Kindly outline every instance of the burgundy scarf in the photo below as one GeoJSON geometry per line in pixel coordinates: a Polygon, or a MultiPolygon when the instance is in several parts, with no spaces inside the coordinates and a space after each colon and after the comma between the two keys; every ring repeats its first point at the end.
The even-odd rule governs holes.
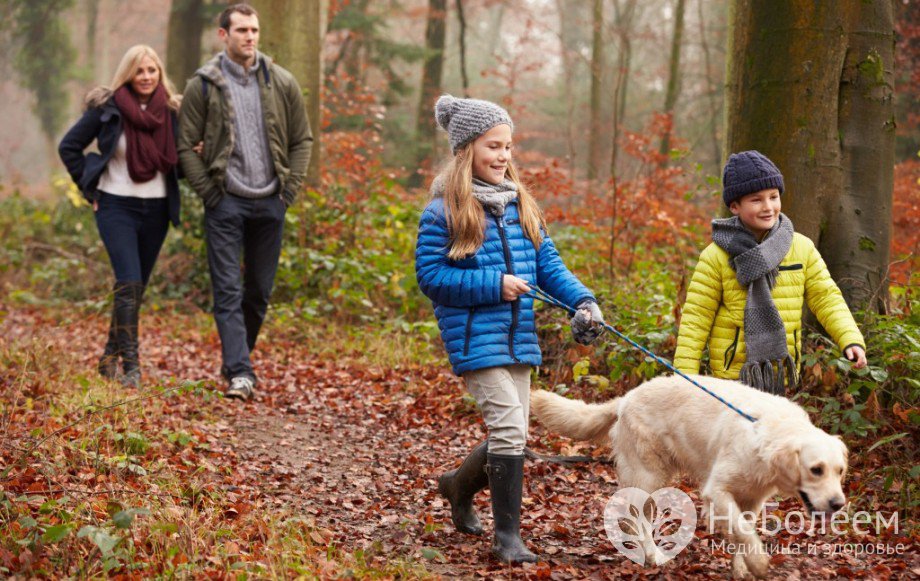
{"type": "Polygon", "coordinates": [[[165,88],[160,84],[156,88],[147,105],[146,110],[141,108],[139,101],[128,85],[124,85],[114,92],[114,100],[123,117],[127,149],[126,157],[129,175],[134,182],[141,183],[152,180],[158,172],[168,173],[178,161],[171,117],[165,88]]]}

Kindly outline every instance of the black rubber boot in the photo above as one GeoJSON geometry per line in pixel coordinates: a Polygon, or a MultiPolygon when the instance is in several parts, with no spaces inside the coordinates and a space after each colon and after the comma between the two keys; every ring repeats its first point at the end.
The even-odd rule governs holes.
{"type": "Polygon", "coordinates": [[[487,457],[487,442],[482,442],[473,449],[458,469],[447,472],[438,479],[438,492],[447,499],[451,506],[451,518],[457,530],[464,533],[478,535],[483,532],[480,520],[473,506],[473,498],[475,494],[486,487],[489,481],[485,468],[487,457]]]}
{"type": "Polygon", "coordinates": [[[101,376],[108,379],[113,379],[117,376],[118,372],[119,353],[116,332],[116,322],[115,307],[113,303],[113,308],[110,323],[107,342],[104,348],[104,351],[98,362],[97,369],[101,376]]]}
{"type": "Polygon", "coordinates": [[[122,358],[123,372],[119,379],[122,384],[127,387],[140,387],[140,372],[138,350],[138,326],[140,305],[145,285],[139,282],[129,282],[116,286],[115,298],[116,333],[119,350],[122,358]]]}
{"type": "Polygon", "coordinates": [[[527,549],[520,535],[520,516],[523,485],[523,476],[524,456],[508,456],[488,453],[488,474],[494,522],[494,539],[492,551],[496,558],[506,563],[538,562],[537,556],[527,549]]]}

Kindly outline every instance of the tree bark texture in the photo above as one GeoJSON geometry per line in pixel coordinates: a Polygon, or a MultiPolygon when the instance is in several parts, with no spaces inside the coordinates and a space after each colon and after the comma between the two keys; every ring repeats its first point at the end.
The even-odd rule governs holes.
{"type": "Polygon", "coordinates": [[[319,184],[321,161],[321,121],[320,117],[321,103],[321,56],[326,2],[319,0],[255,0],[251,3],[259,13],[260,29],[260,50],[271,56],[278,64],[292,73],[297,80],[304,95],[314,141],[305,185],[312,186],[319,184]]]}
{"type": "Polygon", "coordinates": [[[202,41],[202,35],[204,23],[203,8],[203,0],[173,0],[168,21],[167,39],[166,72],[176,85],[178,90],[183,91],[186,83],[193,75],[201,63],[202,41]]]}
{"type": "Polygon", "coordinates": [[[879,308],[886,293],[893,181],[894,135],[892,92],[894,41],[892,0],[783,0],[779,1],[731,0],[729,23],[729,51],[726,76],[726,135],[724,155],[754,148],[771,158],[783,172],[786,188],[783,198],[783,211],[792,219],[797,231],[813,239],[851,307],[879,308]]]}

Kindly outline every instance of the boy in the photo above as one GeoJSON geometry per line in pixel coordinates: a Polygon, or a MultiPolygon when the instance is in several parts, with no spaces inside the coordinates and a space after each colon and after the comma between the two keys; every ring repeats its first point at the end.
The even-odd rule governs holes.
{"type": "Polygon", "coordinates": [[[866,367],[865,342],[837,286],[831,278],[824,262],[811,239],[794,232],[790,219],[780,212],[784,186],[781,172],[767,157],[754,150],[730,155],[723,172],[723,200],[733,214],[731,218],[713,220],[713,242],[703,251],[690,283],[679,331],[674,363],[677,369],[688,374],[698,374],[703,347],[708,343],[711,367],[714,375],[721,378],[734,379],[761,390],[782,395],[787,376],[789,386],[795,385],[801,350],[802,307],[804,301],[856,369],[866,367]]]}

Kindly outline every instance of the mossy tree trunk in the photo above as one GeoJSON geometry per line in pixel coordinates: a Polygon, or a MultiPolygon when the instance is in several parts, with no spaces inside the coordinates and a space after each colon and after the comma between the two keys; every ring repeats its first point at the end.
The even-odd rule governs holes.
{"type": "Polygon", "coordinates": [[[734,152],[755,148],[771,158],[783,172],[786,186],[782,210],[791,218],[797,230],[814,241],[851,307],[881,308],[886,291],[891,217],[894,147],[892,88],[894,44],[894,24],[891,0],[841,0],[837,2],[805,0],[758,1],[731,0],[726,84],[725,157],[734,152]]]}
{"type": "Polygon", "coordinates": [[[295,76],[305,96],[306,106],[314,140],[305,186],[317,186],[320,180],[321,156],[321,78],[322,74],[321,55],[324,27],[323,19],[326,2],[321,0],[255,0],[250,3],[259,11],[260,29],[260,49],[295,76]]]}

